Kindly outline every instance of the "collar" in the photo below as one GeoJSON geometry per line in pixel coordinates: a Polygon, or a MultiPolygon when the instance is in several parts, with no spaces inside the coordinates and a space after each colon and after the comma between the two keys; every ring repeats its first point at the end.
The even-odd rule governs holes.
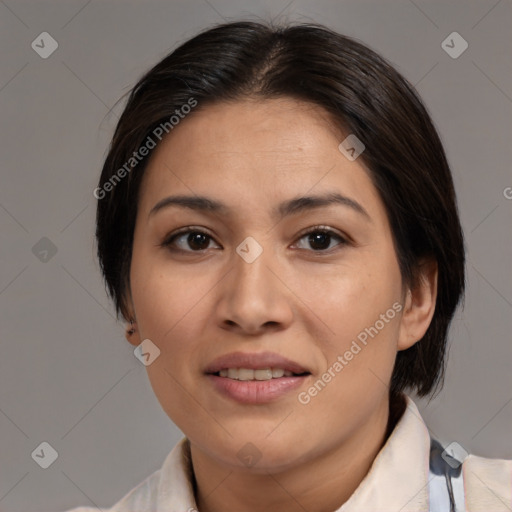
{"type": "MultiPolygon", "coordinates": [[[[359,512],[363,510],[377,510],[381,512],[423,512],[429,508],[429,491],[428,486],[430,439],[429,433],[416,405],[410,397],[406,396],[406,409],[384,445],[379,452],[366,476],[351,496],[336,512],[359,512]]],[[[165,460],[159,473],[160,477],[157,488],[156,510],[181,511],[196,510],[197,506],[194,498],[193,479],[189,440],[185,437],[174,447],[165,460]]]]}

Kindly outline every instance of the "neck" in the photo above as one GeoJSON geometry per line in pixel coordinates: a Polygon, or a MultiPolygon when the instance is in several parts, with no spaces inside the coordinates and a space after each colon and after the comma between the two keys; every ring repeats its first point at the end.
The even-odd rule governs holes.
{"type": "Polygon", "coordinates": [[[319,512],[331,512],[337,509],[348,500],[367,474],[375,458],[398,422],[405,409],[405,401],[403,395],[386,401],[349,439],[344,439],[327,452],[311,458],[306,458],[292,468],[284,471],[274,472],[270,469],[263,473],[258,473],[243,471],[238,468],[229,467],[206,455],[195,446],[191,444],[191,456],[194,476],[196,502],[200,512],[219,512],[227,510],[241,510],[255,512],[296,512],[310,511],[319,512]]]}

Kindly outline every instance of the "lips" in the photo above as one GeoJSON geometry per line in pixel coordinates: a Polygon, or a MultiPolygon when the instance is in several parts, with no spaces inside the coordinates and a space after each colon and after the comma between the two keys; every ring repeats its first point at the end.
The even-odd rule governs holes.
{"type": "Polygon", "coordinates": [[[270,352],[253,353],[235,352],[218,358],[211,362],[205,369],[205,374],[211,384],[213,389],[222,396],[243,405],[264,405],[285,398],[305,384],[311,375],[311,371],[306,367],[281,355],[270,352]]]}

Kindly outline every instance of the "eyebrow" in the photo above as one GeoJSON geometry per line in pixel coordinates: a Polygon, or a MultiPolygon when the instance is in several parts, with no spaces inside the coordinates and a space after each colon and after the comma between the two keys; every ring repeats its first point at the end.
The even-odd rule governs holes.
{"type": "MultiPolygon", "coordinates": [[[[354,200],[339,193],[334,192],[321,195],[299,196],[283,202],[276,206],[273,211],[273,216],[281,219],[288,216],[310,210],[335,204],[344,206],[350,208],[371,222],[371,217],[361,204],[354,200]]],[[[217,200],[203,196],[174,195],[165,198],[156,203],[149,213],[149,217],[166,208],[174,206],[190,209],[203,212],[224,215],[229,215],[231,210],[228,206],[217,200]]]]}

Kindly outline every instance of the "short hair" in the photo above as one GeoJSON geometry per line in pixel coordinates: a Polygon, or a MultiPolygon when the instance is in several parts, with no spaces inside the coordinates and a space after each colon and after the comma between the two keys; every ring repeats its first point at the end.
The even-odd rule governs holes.
{"type": "Polygon", "coordinates": [[[342,130],[354,135],[364,143],[366,149],[359,157],[369,170],[371,179],[385,205],[403,282],[414,286],[421,263],[427,258],[434,258],[438,266],[438,292],[433,318],[423,338],[409,348],[397,354],[390,385],[390,393],[398,393],[407,388],[422,396],[430,394],[443,384],[448,329],[465,287],[465,259],[463,235],[459,218],[453,181],[442,143],[426,108],[411,84],[384,58],[360,42],[316,23],[282,24],[240,21],[217,25],[200,33],[179,46],[145,74],[131,91],[114,133],[99,181],[96,224],[97,253],[108,293],[115,303],[116,313],[128,320],[127,298],[134,230],[140,186],[150,155],[131,162],[132,171],[126,165],[151,134],[170,119],[184,105],[198,102],[190,115],[210,104],[254,98],[264,99],[289,97],[318,105],[328,112],[342,130]],[[123,179],[116,180],[124,167],[123,179]]]}

